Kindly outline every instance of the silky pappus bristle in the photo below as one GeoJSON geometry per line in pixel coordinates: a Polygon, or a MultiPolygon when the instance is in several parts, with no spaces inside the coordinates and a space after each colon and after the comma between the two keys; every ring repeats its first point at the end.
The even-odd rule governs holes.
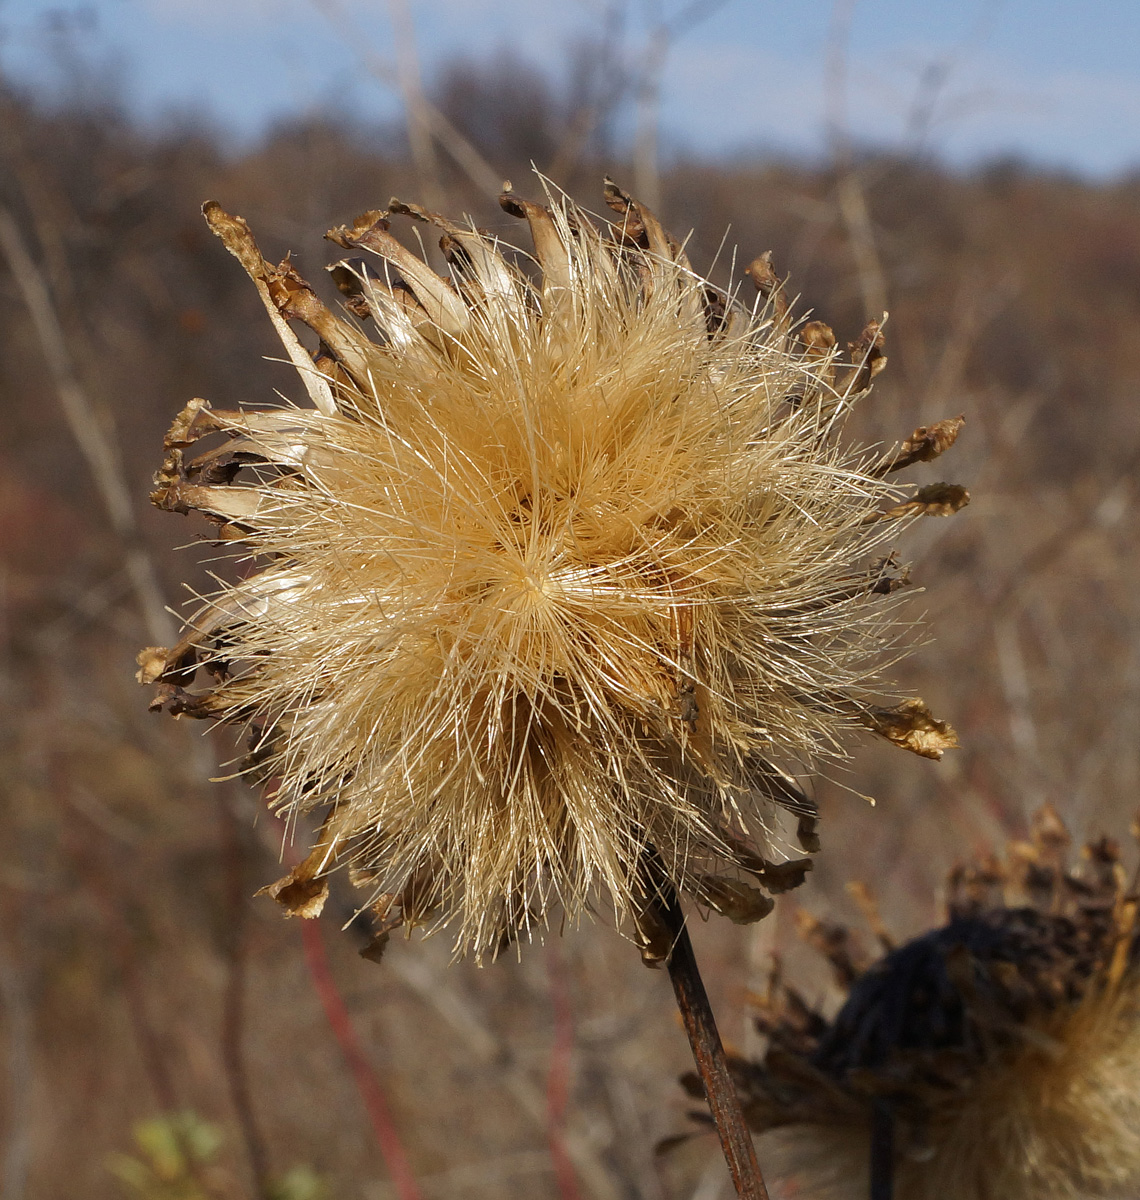
{"type": "Polygon", "coordinates": [[[803,848],[817,848],[814,804],[797,778],[819,760],[843,755],[849,732],[866,728],[929,758],[954,744],[954,733],[919,701],[877,707],[879,676],[909,635],[890,598],[907,577],[888,544],[913,516],[957,510],[969,497],[952,484],[910,491],[887,478],[903,466],[935,457],[957,437],[960,418],[921,429],[885,456],[842,446],[843,421],[885,362],[881,329],[872,321],[844,360],[823,323],[794,324],[767,256],[750,265],[756,301],[719,291],[693,271],[682,246],[645,207],[607,181],[611,223],[594,218],[551,189],[542,205],[505,191],[501,207],[530,226],[531,257],[474,228],[396,200],[327,235],[354,256],[332,267],[346,312],[334,314],[288,262],[268,264],[244,221],[207,204],[206,220],[251,276],[308,394],[308,405],[218,411],[195,399],[172,425],[153,501],[166,510],[204,513],[246,558],[242,574],[200,603],[176,647],[142,652],[140,680],[158,685],[154,707],[245,727],[250,778],[274,780],[270,802],[285,815],[322,814],[310,856],[270,890],[291,913],[318,914],[332,868],[348,865],[382,927],[452,925],[458,951],[487,955],[561,908],[570,921],[606,902],[653,962],[668,954],[648,915],[662,880],[737,921],[757,920],[806,868],[768,861],[770,817],[779,805],[796,813],[803,848]],[[391,233],[397,216],[439,231],[450,274],[441,277],[391,233]],[[298,321],[321,339],[311,356],[292,328],[298,321]]]}

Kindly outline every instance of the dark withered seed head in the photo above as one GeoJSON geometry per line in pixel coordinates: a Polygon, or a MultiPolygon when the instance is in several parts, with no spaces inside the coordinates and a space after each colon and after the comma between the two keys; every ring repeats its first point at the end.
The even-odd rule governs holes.
{"type": "Polygon", "coordinates": [[[760,1061],[734,1060],[733,1068],[752,1129],[770,1135],[766,1162],[795,1179],[803,1197],[862,1200],[868,1195],[869,1151],[875,1110],[889,1113],[894,1127],[896,1200],[1005,1200],[1067,1200],[1134,1195],[1140,1184],[1140,1094],[1140,944],[1135,887],[1126,880],[1116,845],[1105,838],[1083,847],[1080,866],[1069,866],[1069,835],[1054,810],[1039,812],[1029,841],[1009,845],[1006,855],[956,867],[947,878],[947,923],[895,948],[865,888],[855,890],[886,953],[873,961],[850,930],[806,917],[800,934],[827,959],[847,998],[833,1018],[824,1016],[775,971],[767,995],[757,998],[756,1023],[769,1045],[760,1061]]]}

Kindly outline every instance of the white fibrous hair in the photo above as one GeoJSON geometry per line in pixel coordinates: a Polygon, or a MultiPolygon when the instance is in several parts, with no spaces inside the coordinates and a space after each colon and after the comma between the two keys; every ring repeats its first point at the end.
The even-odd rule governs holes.
{"type": "Polygon", "coordinates": [[[158,685],[157,707],[247,726],[250,772],[273,780],[271,802],[286,814],[324,814],[311,856],[275,888],[280,901],[305,916],[320,911],[332,867],[348,863],[377,915],[393,924],[455,923],[457,950],[487,954],[561,905],[571,919],[607,893],[620,923],[629,919],[648,956],[660,954],[647,913],[668,884],[739,920],[757,919],[805,869],[765,860],[773,801],[797,812],[804,846],[815,847],[813,807],[794,773],[842,751],[848,729],[864,727],[934,758],[954,737],[918,700],[885,709],[872,704],[879,670],[900,651],[891,593],[905,576],[883,544],[913,515],[961,508],[964,490],[941,483],[904,496],[889,471],[939,453],[956,435],[960,420],[918,430],[892,457],[845,450],[837,440],[847,413],[883,362],[881,332],[873,322],[838,368],[834,335],[819,322],[794,328],[766,257],[749,268],[759,290],[754,306],[711,288],[644,206],[607,184],[615,224],[598,222],[558,195],[541,206],[504,193],[503,208],[529,222],[535,257],[509,253],[493,237],[400,202],[329,234],[340,246],[369,254],[333,267],[348,312],[335,316],[288,263],[267,264],[243,221],[208,204],[207,220],[252,276],[307,390],[312,406],[218,412],[196,399],[174,422],[154,501],[167,510],[203,512],[245,548],[254,567],[204,601],[177,647],[143,652],[141,679],[158,685]],[[393,213],[439,227],[451,277],[440,277],[389,232],[393,213]],[[289,322],[304,322],[321,337],[315,356],[303,348],[289,322]],[[192,458],[188,447],[211,434],[218,444],[192,458]]]}

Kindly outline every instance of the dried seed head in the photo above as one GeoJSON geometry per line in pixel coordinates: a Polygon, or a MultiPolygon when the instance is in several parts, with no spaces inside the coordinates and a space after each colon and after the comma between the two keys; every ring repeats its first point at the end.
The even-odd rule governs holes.
{"type": "Polygon", "coordinates": [[[892,1114],[896,1155],[894,1193],[898,1200],[986,1200],[1052,1200],[1133,1195],[1140,1186],[1140,1147],[1135,1134],[1140,1115],[1140,945],[1137,938],[1137,895],[1125,882],[1116,846],[1105,839],[1084,847],[1082,867],[1068,868],[1068,833],[1052,808],[1038,814],[1030,842],[1011,844],[1006,855],[955,868],[947,880],[949,922],[895,949],[866,888],[853,889],[885,954],[872,962],[847,929],[805,918],[800,935],[826,958],[848,998],[832,1020],[811,1007],[776,971],[758,1004],[757,1025],[770,1044],[761,1062],[737,1060],[732,1065],[752,1129],[771,1134],[767,1161],[798,1180],[803,1196],[861,1200],[868,1195],[868,1163],[874,1109],[892,1114]]]}
{"type": "Polygon", "coordinates": [[[847,411],[885,360],[877,324],[854,344],[855,359],[837,375],[834,335],[817,321],[795,336],[772,268],[752,270],[762,296],[752,308],[694,275],[679,244],[645,207],[607,183],[616,225],[598,224],[562,197],[540,206],[505,192],[502,207],[529,223],[538,277],[490,236],[399,201],[328,234],[340,247],[369,254],[332,269],[352,316],[373,321],[378,339],[326,308],[289,263],[267,264],[244,221],[207,204],[206,219],[250,274],[310,396],[311,406],[219,412],[195,399],[173,424],[153,500],[169,511],[200,511],[247,548],[254,569],[204,602],[175,648],[143,652],[140,679],[157,685],[156,707],[247,726],[250,774],[276,779],[272,800],[284,813],[323,812],[319,844],[274,893],[291,910],[311,916],[323,902],[322,876],[347,862],[385,904],[386,925],[456,921],[458,948],[486,954],[561,903],[572,917],[606,890],[621,921],[630,918],[652,959],[650,855],[674,884],[737,920],[759,919],[770,906],[754,885],[779,891],[804,870],[780,873],[761,857],[773,802],[797,813],[804,848],[815,849],[815,809],[791,772],[842,749],[848,731],[868,727],[919,753],[938,753],[954,736],[918,702],[894,715],[869,705],[878,670],[897,652],[889,595],[906,577],[880,547],[918,511],[866,456],[837,444],[847,411]],[[390,233],[393,213],[438,227],[451,276],[441,278],[390,233]],[[297,340],[294,320],[319,334],[315,358],[297,340]]]}

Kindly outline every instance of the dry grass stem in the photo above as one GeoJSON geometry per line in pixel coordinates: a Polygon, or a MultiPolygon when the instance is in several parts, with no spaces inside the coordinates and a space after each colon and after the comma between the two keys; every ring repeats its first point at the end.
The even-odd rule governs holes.
{"type": "Polygon", "coordinates": [[[55,386],[57,396],[72,433],[87,462],[110,521],[123,546],[126,571],[151,638],[167,639],[173,631],[154,566],[143,544],[114,438],[109,434],[106,414],[97,413],[92,400],[79,378],[47,284],[28,249],[18,224],[6,208],[0,208],[0,247],[29,314],[55,386]]]}

